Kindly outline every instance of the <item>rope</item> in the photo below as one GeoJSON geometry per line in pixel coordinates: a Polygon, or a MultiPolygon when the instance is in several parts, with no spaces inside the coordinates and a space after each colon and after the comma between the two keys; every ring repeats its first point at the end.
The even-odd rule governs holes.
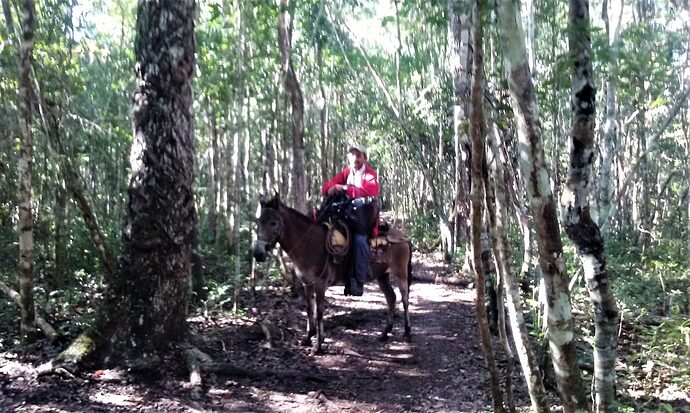
{"type": "Polygon", "coordinates": [[[336,256],[345,256],[349,251],[350,230],[348,226],[337,220],[334,224],[330,225],[327,233],[326,242],[326,248],[329,254],[336,256]],[[346,241],[344,246],[339,246],[333,245],[332,240],[334,231],[344,232],[345,239],[346,241]]]}

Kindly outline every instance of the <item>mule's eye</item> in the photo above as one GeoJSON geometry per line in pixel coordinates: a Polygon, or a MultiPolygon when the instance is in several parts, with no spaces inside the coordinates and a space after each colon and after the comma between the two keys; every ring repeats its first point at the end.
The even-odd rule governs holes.
{"type": "Polygon", "coordinates": [[[278,223],[274,221],[270,223],[271,228],[272,227],[276,227],[278,224],[278,223]]]}

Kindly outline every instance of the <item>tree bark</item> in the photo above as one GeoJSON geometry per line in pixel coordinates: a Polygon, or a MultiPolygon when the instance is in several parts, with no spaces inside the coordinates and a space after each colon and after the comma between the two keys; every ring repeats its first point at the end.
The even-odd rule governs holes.
{"type": "Polygon", "coordinates": [[[450,53],[449,59],[452,71],[454,96],[453,103],[453,125],[455,156],[455,195],[453,217],[454,224],[453,239],[454,243],[453,248],[457,247],[460,242],[466,242],[468,237],[468,225],[469,207],[468,203],[469,179],[468,174],[470,158],[470,142],[467,134],[468,114],[467,103],[470,99],[470,91],[472,56],[469,52],[472,39],[471,2],[464,0],[448,0],[448,5],[450,20],[448,38],[450,53]]]}
{"type": "Polygon", "coordinates": [[[483,68],[483,27],[480,17],[482,12],[481,1],[477,1],[473,13],[474,18],[473,61],[473,75],[471,91],[470,134],[472,146],[472,174],[472,187],[470,195],[471,215],[471,236],[473,261],[476,277],[476,308],[478,325],[480,332],[481,345],[485,360],[490,376],[493,411],[498,413],[505,412],[503,403],[498,373],[492,349],[487,315],[484,300],[484,289],[485,277],[481,254],[482,250],[481,241],[484,192],[483,178],[485,167],[485,120],[483,110],[483,89],[484,85],[483,68]]]}
{"type": "Polygon", "coordinates": [[[2,2],[3,13],[9,36],[11,36],[14,32],[14,25],[12,17],[11,8],[9,1],[10,0],[2,0],[1,4],[2,2]]]}
{"type": "Polygon", "coordinates": [[[21,45],[20,49],[19,88],[19,127],[21,135],[20,153],[18,165],[19,189],[19,247],[18,278],[21,307],[20,329],[22,338],[29,342],[34,341],[36,332],[33,284],[33,225],[32,202],[31,194],[32,190],[33,144],[31,125],[32,119],[32,104],[31,81],[30,77],[33,57],[35,14],[35,6],[33,0],[23,0],[22,5],[23,12],[21,45]]]}
{"type": "Polygon", "coordinates": [[[511,95],[511,104],[517,120],[521,154],[520,161],[526,183],[529,202],[533,213],[536,228],[539,262],[547,289],[548,323],[548,336],[552,361],[555,368],[557,382],[565,412],[587,412],[589,408],[583,385],[579,366],[577,362],[570,297],[557,215],[557,208],[550,187],[548,171],[545,163],[541,129],[535,93],[524,45],[524,35],[519,23],[521,19],[514,0],[501,0],[498,4],[498,17],[499,35],[503,44],[506,75],[511,95]]]}
{"type": "Polygon", "coordinates": [[[209,158],[209,187],[210,191],[209,202],[209,214],[208,223],[209,231],[213,240],[214,245],[219,246],[220,237],[218,230],[218,206],[221,204],[220,199],[220,184],[221,178],[219,134],[215,111],[211,108],[211,103],[209,102],[208,114],[211,137],[211,155],[209,158]]]}
{"type": "Polygon", "coordinates": [[[291,56],[291,35],[288,31],[286,23],[289,8],[287,0],[279,0],[278,33],[278,40],[280,52],[280,63],[284,76],[283,80],[286,92],[289,96],[292,110],[292,135],[293,165],[292,174],[293,184],[292,192],[295,209],[303,213],[307,213],[307,183],[305,169],[304,116],[304,103],[300,85],[293,67],[291,56]]]}
{"type": "MultiPolygon", "coordinates": [[[[488,171],[489,166],[485,163],[483,174],[483,182],[485,193],[486,212],[485,217],[488,221],[486,232],[488,251],[482,251],[482,259],[486,255],[485,270],[491,266],[492,277],[487,277],[487,288],[494,290],[488,294],[491,302],[492,298],[496,305],[488,305],[489,311],[494,311],[495,315],[489,313],[490,319],[490,329],[494,321],[505,359],[505,374],[503,384],[505,391],[506,409],[511,412],[515,411],[513,384],[513,367],[515,363],[514,355],[508,340],[508,335],[506,326],[505,311],[506,306],[504,293],[505,281],[504,263],[500,263],[496,252],[497,248],[497,240],[494,233],[494,229],[496,225],[496,200],[493,180],[488,171]],[[488,282],[489,280],[493,280],[493,286],[488,282]]],[[[488,133],[485,140],[491,140],[488,133]]],[[[494,154],[489,151],[488,158],[494,154]]]]}
{"type": "Polygon", "coordinates": [[[194,26],[195,1],[159,2],[140,0],[138,6],[135,47],[137,81],[133,100],[134,138],[130,155],[132,171],[128,192],[129,198],[126,211],[126,226],[122,235],[122,253],[119,260],[117,273],[108,287],[94,326],[97,350],[104,356],[113,355],[116,362],[123,356],[128,360],[144,360],[185,337],[187,330],[187,314],[196,214],[193,191],[195,147],[192,106],[192,82],[195,49],[194,26]]]}
{"type": "Polygon", "coordinates": [[[490,166],[493,177],[493,188],[488,189],[493,191],[495,206],[487,202],[490,214],[492,243],[498,273],[503,282],[507,300],[507,305],[513,339],[518,356],[527,385],[533,411],[540,413],[550,411],[549,401],[543,383],[537,360],[529,343],[529,336],[523,315],[522,304],[518,282],[512,267],[512,255],[506,229],[508,224],[508,202],[506,198],[505,173],[503,167],[508,161],[502,154],[497,142],[498,132],[494,126],[494,133],[487,136],[494,159],[490,166]]]}
{"type": "MultiPolygon", "coordinates": [[[[619,129],[617,108],[616,103],[616,89],[615,80],[618,74],[618,36],[624,4],[620,2],[620,10],[616,24],[612,31],[610,24],[609,15],[609,0],[604,0],[602,7],[602,18],[604,21],[609,42],[610,58],[608,64],[606,83],[605,118],[604,123],[602,145],[600,145],[602,157],[599,190],[599,210],[606,213],[610,210],[611,200],[611,195],[613,167],[614,149],[618,134],[619,129]]],[[[599,224],[603,223],[605,216],[600,215],[599,224]]]]}
{"type": "Polygon", "coordinates": [[[54,267],[50,279],[46,280],[46,290],[51,291],[60,290],[66,286],[65,279],[65,265],[67,254],[66,238],[65,235],[68,227],[66,210],[68,198],[64,178],[59,178],[55,189],[54,212],[54,252],[53,256],[54,260],[54,267]]]}
{"type": "Polygon", "coordinates": [[[578,249],[595,315],[594,359],[595,395],[595,407],[597,412],[617,412],[615,391],[616,375],[615,368],[619,314],[614,296],[611,290],[604,251],[604,244],[599,228],[590,215],[590,193],[595,179],[592,172],[596,151],[594,143],[595,106],[595,90],[592,71],[589,8],[587,0],[570,0],[569,17],[569,45],[572,62],[572,78],[571,105],[574,111],[572,129],[570,137],[571,143],[570,159],[567,183],[561,201],[565,230],[578,249]]]}

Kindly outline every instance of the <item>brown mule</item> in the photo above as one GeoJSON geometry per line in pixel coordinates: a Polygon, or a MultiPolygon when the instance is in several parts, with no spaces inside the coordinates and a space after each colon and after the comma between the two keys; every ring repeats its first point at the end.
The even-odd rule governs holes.
{"type": "MultiPolygon", "coordinates": [[[[307,307],[307,335],[302,343],[310,346],[312,337],[316,336],[316,340],[311,347],[314,354],[321,354],[324,339],[323,322],[326,289],[333,284],[345,282],[345,264],[335,264],[326,248],[326,229],[307,216],[282,204],[277,195],[269,200],[260,198],[261,212],[257,222],[257,238],[253,254],[255,259],[260,262],[265,261],[268,252],[278,243],[293,261],[296,269],[296,273],[303,283],[307,307]]],[[[411,337],[409,310],[409,289],[411,281],[411,244],[406,240],[392,240],[387,247],[388,260],[369,263],[372,277],[377,280],[380,289],[386,298],[388,308],[387,321],[381,335],[381,340],[386,340],[393,327],[396,296],[390,281],[390,275],[396,278],[401,295],[404,312],[404,339],[409,341],[411,337]]]]}

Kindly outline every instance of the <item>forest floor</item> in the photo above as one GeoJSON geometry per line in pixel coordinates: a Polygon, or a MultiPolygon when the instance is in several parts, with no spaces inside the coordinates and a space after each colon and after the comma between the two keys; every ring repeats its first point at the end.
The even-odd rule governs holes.
{"type": "MultiPolygon", "coordinates": [[[[292,297],[280,287],[267,287],[257,292],[247,313],[241,316],[224,313],[190,318],[196,346],[218,362],[228,363],[224,372],[204,374],[202,388],[191,386],[185,366],[181,361],[170,361],[165,370],[144,375],[120,370],[85,371],[72,378],[56,375],[36,377],[35,368],[60,350],[40,343],[16,352],[0,352],[0,412],[385,412],[492,412],[488,374],[479,344],[474,305],[474,290],[462,285],[420,281],[412,284],[411,299],[412,342],[402,339],[402,317],[397,317],[394,333],[387,342],[378,341],[378,335],[385,321],[385,300],[374,283],[367,285],[363,297],[344,297],[341,287],[331,287],[326,310],[324,355],[310,355],[310,349],[299,345],[305,326],[305,305],[300,297],[292,297]]],[[[415,255],[414,270],[417,278],[436,280],[448,278],[450,272],[437,257],[415,255]]],[[[529,401],[517,362],[513,374],[515,404],[519,411],[528,411],[529,401]]],[[[505,377],[505,362],[499,360],[497,364],[505,377]]]]}

